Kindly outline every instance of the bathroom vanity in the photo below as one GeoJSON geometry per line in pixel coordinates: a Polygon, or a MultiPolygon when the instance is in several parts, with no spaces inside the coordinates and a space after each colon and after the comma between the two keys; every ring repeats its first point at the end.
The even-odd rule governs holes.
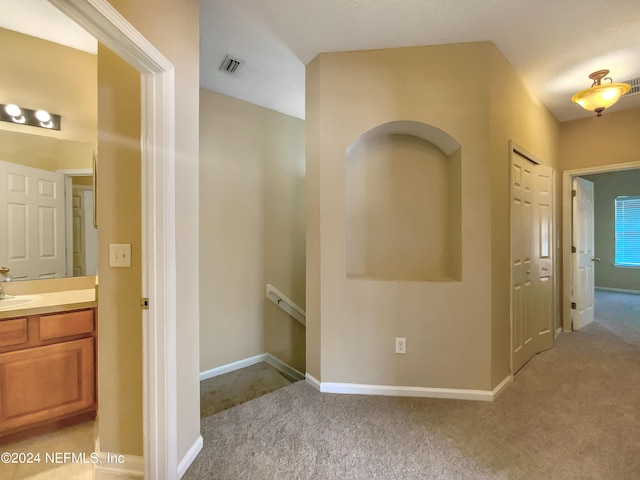
{"type": "Polygon", "coordinates": [[[97,409],[96,374],[97,318],[97,305],[91,291],[82,291],[41,294],[21,308],[0,311],[0,440],[26,432],[64,425],[95,418],[97,409]]]}

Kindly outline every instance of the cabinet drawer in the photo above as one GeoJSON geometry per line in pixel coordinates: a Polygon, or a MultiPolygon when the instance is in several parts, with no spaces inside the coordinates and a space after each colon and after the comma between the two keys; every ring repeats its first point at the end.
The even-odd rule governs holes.
{"type": "Polygon", "coordinates": [[[5,347],[18,345],[27,343],[28,339],[28,335],[27,318],[20,318],[18,319],[0,321],[0,347],[5,347]]]}
{"type": "Polygon", "coordinates": [[[60,314],[50,315],[40,317],[40,340],[49,340],[64,337],[89,333],[93,332],[94,328],[94,321],[93,310],[81,310],[83,311],[68,312],[60,314]]]}

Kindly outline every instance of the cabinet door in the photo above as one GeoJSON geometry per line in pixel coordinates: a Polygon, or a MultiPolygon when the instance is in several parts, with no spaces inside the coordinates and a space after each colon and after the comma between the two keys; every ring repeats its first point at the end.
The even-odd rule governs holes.
{"type": "Polygon", "coordinates": [[[86,409],[92,408],[95,404],[93,337],[53,345],[28,349],[0,354],[0,433],[37,423],[60,417],[86,409]]]}

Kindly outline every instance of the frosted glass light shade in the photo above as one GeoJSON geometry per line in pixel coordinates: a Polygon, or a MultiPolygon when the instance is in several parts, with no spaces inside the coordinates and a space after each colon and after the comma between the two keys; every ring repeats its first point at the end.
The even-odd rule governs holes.
{"type": "Polygon", "coordinates": [[[630,85],[625,83],[612,83],[608,84],[594,86],[581,91],[575,94],[571,99],[574,103],[579,104],[583,109],[596,112],[599,117],[604,109],[609,108],[619,100],[619,98],[630,90],[630,85]]]}

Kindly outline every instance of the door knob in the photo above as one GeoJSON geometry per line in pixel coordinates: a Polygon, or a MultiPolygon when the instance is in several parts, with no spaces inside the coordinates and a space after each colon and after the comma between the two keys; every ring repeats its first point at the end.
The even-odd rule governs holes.
{"type": "Polygon", "coordinates": [[[592,257],[592,259],[591,260],[595,262],[599,262],[600,260],[600,258],[596,257],[592,257]]]}

